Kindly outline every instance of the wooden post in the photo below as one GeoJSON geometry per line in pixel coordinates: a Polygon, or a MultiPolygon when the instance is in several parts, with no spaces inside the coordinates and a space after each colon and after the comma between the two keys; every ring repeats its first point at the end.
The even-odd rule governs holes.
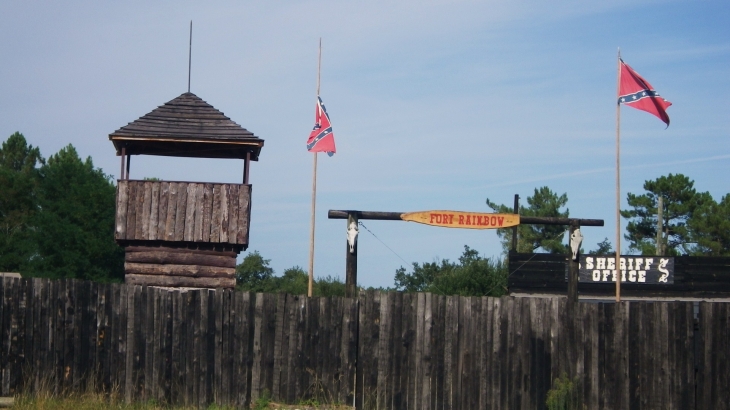
{"type": "MultiPolygon", "coordinates": [[[[355,239],[351,253],[350,248],[349,239],[346,244],[346,297],[350,298],[357,297],[357,242],[355,239]]],[[[353,222],[357,228],[358,224],[358,217],[356,213],[348,213],[347,226],[348,232],[353,222]]]]}
{"type": "Polygon", "coordinates": [[[131,159],[131,155],[128,154],[126,157],[126,168],[125,179],[128,180],[129,180],[130,168],[131,159]]]}
{"type": "MultiPolygon", "coordinates": [[[[572,256],[572,252],[569,245],[568,254],[568,264],[569,268],[568,273],[568,286],[567,293],[569,305],[570,304],[576,303],[578,300],[578,290],[579,268],[579,258],[573,260],[572,256]]],[[[580,227],[576,223],[571,223],[569,231],[569,238],[571,238],[574,231],[580,227]]]]}
{"type": "Polygon", "coordinates": [[[250,151],[246,151],[246,158],[244,159],[243,180],[243,184],[247,185],[248,183],[249,185],[249,173],[250,155],[250,151]]]}
{"type": "Polygon", "coordinates": [[[121,156],[121,163],[120,180],[125,180],[125,164],[126,148],[122,146],[120,158],[121,156]]]}
{"type": "MultiPolygon", "coordinates": [[[[511,250],[515,252],[517,252],[517,238],[518,230],[516,225],[512,229],[512,245],[511,250]]],[[[514,204],[513,213],[515,214],[519,214],[519,195],[515,193],[514,200],[514,204]]]]}
{"type": "MultiPolygon", "coordinates": [[[[616,302],[620,302],[621,273],[620,268],[620,250],[621,246],[620,225],[620,140],[620,104],[617,100],[616,111],[616,249],[615,262],[616,268],[615,297],[616,302]]],[[[620,94],[621,69],[620,64],[620,50],[618,51],[617,66],[618,71],[617,76],[617,98],[620,94]]]]}
{"type": "Polygon", "coordinates": [[[663,240],[663,197],[659,195],[658,199],[657,212],[657,224],[656,247],[656,253],[659,257],[664,255],[663,240]]]}

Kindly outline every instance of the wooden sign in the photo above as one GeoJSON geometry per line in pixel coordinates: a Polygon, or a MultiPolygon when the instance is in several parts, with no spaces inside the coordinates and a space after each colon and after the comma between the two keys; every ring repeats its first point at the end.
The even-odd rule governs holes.
{"type": "MultiPolygon", "coordinates": [[[[626,255],[620,257],[620,269],[623,283],[630,284],[672,284],[674,277],[674,257],[652,256],[626,255]]],[[[615,255],[580,255],[579,280],[582,283],[615,283],[616,279],[615,255]]]]}
{"type": "Polygon", "coordinates": [[[493,229],[510,227],[515,226],[520,224],[520,218],[518,214],[506,214],[478,213],[455,211],[449,211],[436,210],[430,211],[413,212],[401,214],[401,219],[405,221],[410,221],[435,226],[454,228],[479,229],[493,229]]]}

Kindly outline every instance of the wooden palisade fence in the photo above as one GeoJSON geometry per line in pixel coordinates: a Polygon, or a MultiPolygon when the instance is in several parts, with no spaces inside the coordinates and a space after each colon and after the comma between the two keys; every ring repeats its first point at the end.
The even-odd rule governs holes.
{"type": "Polygon", "coordinates": [[[730,303],[699,303],[699,317],[695,324],[692,302],[625,302],[618,304],[577,304],[570,315],[565,298],[464,297],[398,293],[364,292],[356,299],[304,297],[280,294],[256,294],[224,290],[171,291],[150,287],[115,284],[110,285],[70,280],[7,279],[0,281],[0,395],[7,396],[45,384],[57,392],[84,389],[90,384],[106,391],[115,391],[127,401],[155,401],[204,406],[211,404],[247,406],[267,388],[275,401],[292,402],[314,397],[324,401],[352,404],[354,394],[358,409],[541,409],[554,378],[564,374],[578,380],[582,401],[589,409],[729,409],[730,303]]]}

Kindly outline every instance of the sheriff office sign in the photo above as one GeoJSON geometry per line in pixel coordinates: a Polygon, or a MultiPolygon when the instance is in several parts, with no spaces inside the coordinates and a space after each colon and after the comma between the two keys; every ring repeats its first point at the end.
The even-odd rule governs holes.
{"type": "MultiPolygon", "coordinates": [[[[630,284],[672,284],[674,276],[674,258],[657,256],[629,256],[620,256],[620,269],[622,282],[630,284]]],[[[615,283],[616,278],[615,255],[581,255],[579,265],[579,282],[588,283],[615,283]]]]}
{"type": "Polygon", "coordinates": [[[435,226],[454,228],[479,229],[493,229],[510,227],[515,226],[520,224],[520,218],[518,214],[498,214],[451,211],[435,210],[437,211],[430,211],[414,212],[401,214],[401,219],[405,221],[410,221],[435,226]]]}

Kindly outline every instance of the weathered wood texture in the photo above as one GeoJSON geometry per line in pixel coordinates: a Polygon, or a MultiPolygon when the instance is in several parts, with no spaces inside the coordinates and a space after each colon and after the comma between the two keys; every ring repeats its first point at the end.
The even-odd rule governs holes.
{"type": "MultiPolygon", "coordinates": [[[[633,284],[622,281],[621,296],[632,297],[642,296],[649,297],[730,297],[730,257],[711,257],[677,256],[673,258],[675,263],[673,284],[633,284]]],[[[567,288],[566,273],[568,256],[559,254],[524,254],[511,252],[509,256],[509,269],[508,286],[511,293],[544,294],[566,294],[567,288]]],[[[600,284],[588,283],[578,283],[578,291],[580,295],[609,296],[615,294],[615,283],[600,284]]]]}
{"type": "Polygon", "coordinates": [[[23,389],[45,388],[57,392],[82,390],[91,385],[106,391],[117,391],[128,402],[154,401],[204,407],[211,403],[245,408],[267,388],[275,401],[295,403],[308,397],[321,402],[352,403],[353,395],[359,408],[402,409],[542,409],[553,380],[564,373],[578,381],[580,399],[586,408],[647,409],[730,409],[727,368],[730,355],[730,303],[632,302],[597,304],[580,303],[570,309],[564,298],[467,297],[363,291],[358,298],[313,298],[280,294],[256,294],[223,290],[171,291],[143,286],[110,285],[70,280],[0,279],[0,396],[11,396],[23,389]]]}
{"type": "Polygon", "coordinates": [[[251,186],[238,184],[217,184],[184,182],[120,180],[117,186],[117,204],[115,238],[118,242],[125,244],[131,241],[142,241],[229,244],[242,246],[248,245],[251,186]]]}
{"type": "Polygon", "coordinates": [[[186,248],[130,246],[125,249],[125,283],[132,285],[175,287],[235,288],[235,269],[237,251],[217,251],[211,247],[210,249],[194,249],[186,248]]]}

